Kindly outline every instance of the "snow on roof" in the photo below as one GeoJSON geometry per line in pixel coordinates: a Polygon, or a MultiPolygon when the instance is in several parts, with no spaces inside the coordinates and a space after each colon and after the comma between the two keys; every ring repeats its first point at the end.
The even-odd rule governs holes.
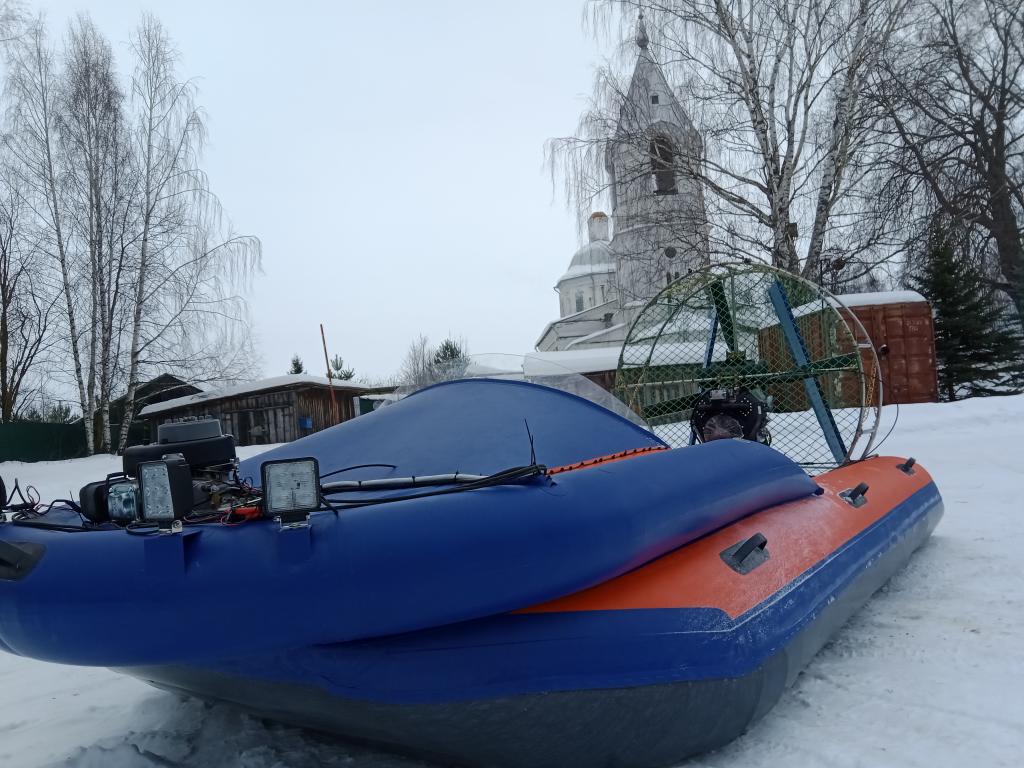
{"type": "Polygon", "coordinates": [[[571,266],[556,282],[560,284],[572,278],[583,277],[598,274],[610,274],[615,272],[616,268],[614,264],[603,263],[591,264],[571,266]]]}
{"type": "MultiPolygon", "coordinates": [[[[841,307],[850,309],[858,307],[928,302],[923,296],[916,291],[905,290],[901,291],[872,292],[848,294],[837,294],[834,299],[828,298],[829,305],[837,309],[841,307]]],[[[793,308],[793,317],[799,317],[819,311],[823,308],[823,300],[819,299],[793,308]]],[[[773,316],[761,327],[767,327],[778,323],[778,319],[773,316]]]]}
{"type": "Polygon", "coordinates": [[[613,298],[607,300],[601,304],[578,311],[549,322],[543,330],[536,343],[538,347],[545,337],[556,325],[567,322],[574,321],[582,316],[593,312],[592,320],[597,321],[602,317],[594,311],[615,304],[617,301],[613,298]]]}
{"type": "Polygon", "coordinates": [[[611,334],[620,329],[625,327],[626,323],[620,323],[604,328],[582,337],[575,339],[567,344],[567,348],[571,348],[577,345],[585,345],[602,336],[611,334]]]}
{"type": "MultiPolygon", "coordinates": [[[[183,406],[215,401],[241,395],[304,384],[327,387],[329,383],[326,377],[309,374],[287,374],[200,393],[172,399],[146,406],[140,412],[141,416],[163,412],[183,406]]],[[[369,389],[367,385],[352,380],[344,381],[334,380],[333,388],[354,389],[369,389]]]]}
{"type": "Polygon", "coordinates": [[[887,304],[893,304],[923,302],[927,301],[920,293],[910,290],[896,291],[872,292],[839,295],[835,296],[845,307],[871,306],[887,304]]]}

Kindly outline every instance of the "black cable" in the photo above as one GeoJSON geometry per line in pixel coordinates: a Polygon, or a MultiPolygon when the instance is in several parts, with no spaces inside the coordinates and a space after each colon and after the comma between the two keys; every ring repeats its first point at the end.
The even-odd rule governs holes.
{"type": "Polygon", "coordinates": [[[203,514],[198,514],[193,511],[183,517],[181,522],[185,525],[196,525],[219,521],[224,514],[218,511],[213,511],[203,514]]]}
{"type": "Polygon", "coordinates": [[[453,487],[432,490],[414,494],[397,495],[355,500],[335,499],[334,503],[340,505],[344,509],[432,497],[512,484],[538,476],[546,476],[546,467],[534,464],[522,467],[516,467],[493,474],[481,480],[453,487]]]}
{"type": "Polygon", "coordinates": [[[13,486],[3,502],[4,505],[1,511],[9,511],[17,513],[34,510],[38,505],[38,491],[31,485],[25,487],[28,492],[28,499],[20,486],[19,481],[16,477],[13,486]],[[12,503],[15,496],[15,493],[21,501],[16,503],[12,503]],[[32,491],[35,491],[35,500],[32,499],[32,491]]]}
{"type": "Polygon", "coordinates": [[[149,536],[159,533],[159,526],[155,523],[129,523],[124,529],[127,534],[138,536],[149,536]]]}
{"type": "MultiPolygon", "coordinates": [[[[56,499],[43,510],[19,510],[11,520],[11,524],[45,530],[67,532],[82,532],[94,530],[123,530],[130,535],[145,536],[159,534],[159,527],[156,523],[141,522],[131,523],[123,527],[110,524],[95,526],[85,519],[78,504],[70,500],[56,499]],[[45,522],[36,518],[44,516],[58,503],[62,503],[83,517],[83,525],[77,526],[45,522]]],[[[320,502],[337,516],[344,509],[425,498],[518,483],[537,477],[546,477],[546,466],[534,464],[503,470],[478,480],[455,486],[409,494],[386,496],[356,500],[329,500],[327,494],[320,493],[320,502]]],[[[210,523],[223,518],[220,514],[194,515],[190,513],[181,522],[186,525],[210,523]]],[[[357,467],[351,467],[328,474],[333,474],[350,469],[374,466],[397,468],[394,464],[368,464],[357,467]]],[[[260,503],[256,501],[247,500],[247,504],[260,503]]]]}
{"type": "Polygon", "coordinates": [[[87,532],[95,529],[82,526],[76,526],[63,524],[49,523],[44,521],[33,519],[12,519],[9,524],[17,526],[46,530],[66,532],[87,532]]]}
{"type": "Polygon", "coordinates": [[[891,435],[895,429],[898,423],[900,410],[899,407],[899,403],[894,403],[896,410],[894,421],[892,425],[886,434],[877,444],[872,447],[875,452],[874,455],[878,455],[878,451],[885,442],[891,435]]]}
{"type": "Polygon", "coordinates": [[[357,469],[379,467],[397,469],[397,465],[386,463],[368,463],[366,464],[355,465],[336,470],[320,475],[320,480],[341,473],[357,469]]]}
{"type": "Polygon", "coordinates": [[[339,509],[333,505],[331,503],[322,492],[320,495],[320,502],[330,510],[334,513],[335,517],[339,517],[339,509]]]}
{"type": "MultiPolygon", "coordinates": [[[[11,518],[12,521],[24,522],[43,517],[49,513],[57,504],[63,504],[80,516],[84,528],[88,528],[89,521],[83,514],[79,505],[74,501],[67,499],[56,499],[49,503],[50,504],[25,509],[15,510],[11,518]]],[[[67,524],[51,524],[61,526],[67,526],[67,524]]]]}

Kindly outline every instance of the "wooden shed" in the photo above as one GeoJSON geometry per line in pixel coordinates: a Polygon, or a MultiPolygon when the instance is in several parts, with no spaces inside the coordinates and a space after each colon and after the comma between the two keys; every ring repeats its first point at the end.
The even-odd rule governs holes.
{"type": "Polygon", "coordinates": [[[156,440],[157,426],[162,422],[184,418],[214,417],[220,419],[225,432],[234,435],[239,445],[270,444],[288,442],[353,418],[358,414],[355,403],[359,396],[375,390],[358,383],[349,381],[329,383],[326,378],[307,374],[296,374],[270,378],[223,389],[195,394],[147,406],[139,415],[149,423],[150,439],[156,440]],[[337,409],[336,418],[334,414],[335,401],[337,409]]]}

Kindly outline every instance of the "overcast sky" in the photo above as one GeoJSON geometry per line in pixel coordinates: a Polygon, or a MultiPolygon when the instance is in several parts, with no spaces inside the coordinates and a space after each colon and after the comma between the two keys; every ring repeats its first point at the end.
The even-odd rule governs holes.
{"type": "Polygon", "coordinates": [[[237,230],[262,239],[264,273],[256,279],[251,299],[264,376],[285,373],[292,353],[299,352],[311,372],[323,372],[318,323],[325,322],[329,345],[363,376],[384,376],[396,371],[411,339],[422,332],[438,343],[449,333],[466,337],[472,352],[527,352],[559,308],[553,287],[578,245],[575,220],[554,190],[542,156],[545,139],[571,133],[591,91],[594,71],[615,46],[597,41],[581,24],[582,3],[575,0],[518,0],[514,2],[241,2],[178,0],[171,2],[48,0],[30,6],[47,12],[52,35],[62,35],[72,15],[86,9],[115,46],[122,71],[129,67],[127,40],[143,9],[159,15],[181,51],[181,73],[198,78],[201,103],[208,113],[210,138],[204,162],[212,184],[237,230]]]}

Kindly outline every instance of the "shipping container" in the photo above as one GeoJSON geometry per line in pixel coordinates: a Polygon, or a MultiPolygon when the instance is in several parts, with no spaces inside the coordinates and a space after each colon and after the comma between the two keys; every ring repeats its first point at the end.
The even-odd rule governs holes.
{"type": "Polygon", "coordinates": [[[933,316],[930,304],[922,297],[912,292],[893,292],[889,301],[872,299],[887,294],[863,294],[839,298],[860,321],[878,355],[884,403],[909,403],[938,402],[938,390],[933,316]]]}

